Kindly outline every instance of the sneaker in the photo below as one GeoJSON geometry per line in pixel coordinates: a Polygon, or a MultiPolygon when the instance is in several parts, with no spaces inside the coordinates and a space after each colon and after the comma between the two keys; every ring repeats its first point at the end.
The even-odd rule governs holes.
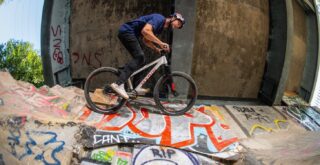
{"type": "Polygon", "coordinates": [[[115,83],[113,83],[109,86],[122,97],[125,99],[129,99],[129,97],[124,88],[124,84],[119,85],[115,83]]]}

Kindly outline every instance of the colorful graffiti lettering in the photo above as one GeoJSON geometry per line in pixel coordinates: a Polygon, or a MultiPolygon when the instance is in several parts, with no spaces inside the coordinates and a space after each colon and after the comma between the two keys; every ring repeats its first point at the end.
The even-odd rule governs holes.
{"type": "Polygon", "coordinates": [[[63,51],[62,53],[61,48],[62,38],[61,40],[62,29],[60,25],[56,25],[58,26],[51,26],[51,30],[53,37],[53,49],[52,49],[53,51],[52,56],[53,60],[57,61],[59,64],[63,64],[64,62],[63,55],[63,51]]]}
{"type": "Polygon", "coordinates": [[[106,151],[107,152],[101,150],[97,151],[99,152],[93,153],[92,152],[91,159],[96,160],[102,162],[112,162],[112,159],[115,154],[115,151],[114,151],[110,149],[106,151]]]}
{"type": "Polygon", "coordinates": [[[128,163],[128,161],[126,160],[124,160],[120,158],[118,158],[117,163],[117,165],[127,165],[128,163]]]}
{"type": "Polygon", "coordinates": [[[14,93],[18,94],[19,95],[27,102],[32,105],[36,107],[40,110],[44,108],[45,107],[52,107],[51,110],[55,115],[60,116],[67,116],[67,112],[61,108],[63,108],[64,107],[59,104],[65,105],[65,100],[64,100],[58,96],[52,95],[48,95],[48,93],[44,94],[42,89],[37,90],[34,86],[29,86],[29,88],[24,88],[20,87],[13,89],[14,93]]]}
{"type": "Polygon", "coordinates": [[[132,143],[138,143],[142,141],[145,143],[154,144],[159,144],[165,146],[170,146],[180,148],[187,148],[193,146],[199,146],[196,137],[203,133],[208,139],[201,147],[205,148],[194,148],[197,152],[212,153],[230,150],[237,144],[238,139],[229,133],[230,129],[227,125],[223,124],[208,115],[204,112],[212,108],[203,106],[195,109],[192,112],[182,116],[168,116],[151,113],[143,107],[137,109],[127,104],[127,107],[121,109],[118,114],[106,115],[102,117],[87,109],[84,111],[82,116],[80,116],[80,120],[90,119],[90,121],[97,121],[94,125],[95,127],[105,131],[96,131],[91,141],[93,143],[91,147],[97,147],[121,142],[132,143]],[[119,134],[123,136],[113,136],[119,134]]]}
{"type": "MultiPolygon", "coordinates": [[[[271,132],[275,130],[275,129],[268,127],[258,124],[254,124],[256,125],[253,125],[249,132],[251,136],[254,135],[255,131],[258,129],[265,130],[263,131],[271,132]]],[[[277,129],[281,129],[280,124],[278,123],[282,122],[283,123],[287,123],[287,120],[283,120],[275,119],[274,122],[275,126],[276,124],[277,129]]]]}
{"type": "Polygon", "coordinates": [[[19,129],[9,130],[10,135],[8,138],[8,144],[11,148],[11,152],[13,156],[14,156],[20,160],[22,160],[26,157],[33,155],[35,155],[34,159],[37,160],[41,161],[45,164],[48,165],[55,164],[59,165],[61,161],[57,158],[57,154],[62,151],[65,144],[65,142],[63,141],[58,141],[57,138],[57,134],[53,132],[31,131],[29,131],[25,132],[26,137],[27,137],[25,142],[21,142],[22,136],[21,138],[22,135],[19,129]],[[42,142],[41,143],[36,141],[34,137],[42,137],[46,139],[46,141],[42,142]],[[24,152],[22,153],[18,153],[16,149],[20,146],[24,146],[24,152]],[[44,147],[41,151],[33,149],[33,146],[39,146],[44,147]],[[46,157],[43,155],[50,155],[50,159],[54,161],[55,162],[52,162],[48,161],[46,157]],[[41,153],[36,153],[36,152],[40,152],[41,153]]]}
{"type": "Polygon", "coordinates": [[[115,157],[113,164],[122,165],[127,165],[131,163],[132,155],[132,153],[131,152],[117,151],[116,155],[116,159],[115,157]]]}

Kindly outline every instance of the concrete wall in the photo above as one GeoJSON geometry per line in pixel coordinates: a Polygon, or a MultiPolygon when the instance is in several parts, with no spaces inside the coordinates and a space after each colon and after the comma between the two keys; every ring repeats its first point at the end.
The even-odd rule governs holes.
{"type": "Polygon", "coordinates": [[[289,69],[289,73],[286,87],[286,91],[293,91],[298,92],[302,78],[303,74],[303,70],[305,65],[306,60],[307,36],[306,15],[303,9],[296,0],[292,0],[293,10],[293,27],[294,31],[292,39],[293,49],[291,56],[291,63],[289,69]]]}
{"type": "MultiPolygon", "coordinates": [[[[308,5],[300,7],[302,1],[290,0],[284,1],[268,0],[255,1],[249,0],[237,1],[209,0],[187,1],[181,0],[151,1],[143,0],[119,1],[86,1],[82,0],[76,1],[45,1],[42,24],[42,54],[46,84],[50,86],[55,84],[72,85],[79,79],[83,82],[88,74],[93,70],[101,66],[109,66],[118,67],[126,63],[131,57],[119,41],[116,35],[120,24],[141,15],[156,12],[168,15],[175,9],[185,15],[187,23],[184,29],[173,32],[172,63],[173,70],[179,70],[192,74],[199,88],[200,95],[224,97],[251,98],[257,98],[258,92],[270,103],[280,103],[284,90],[302,91],[306,97],[309,97],[313,83],[309,81],[314,73],[314,67],[303,67],[306,61],[309,65],[316,55],[315,49],[308,44],[314,42],[307,37],[312,33],[307,32],[315,23],[303,14],[308,5]],[[269,4],[271,11],[269,19],[269,4]],[[312,52],[312,58],[308,52],[312,52]],[[306,56],[310,56],[310,58],[306,60],[306,56]],[[303,24],[308,26],[299,26],[303,24]]],[[[148,62],[158,57],[149,49],[145,49],[148,62]]],[[[171,36],[169,31],[159,37],[170,44],[171,36]]],[[[157,74],[146,86],[152,87],[158,76],[157,74]]]]}
{"type": "Polygon", "coordinates": [[[197,0],[196,27],[196,34],[194,44],[193,59],[192,74],[199,88],[199,94],[204,95],[226,97],[251,98],[257,98],[260,87],[263,74],[266,56],[267,44],[269,29],[269,4],[267,0],[252,1],[252,0],[235,1],[217,0],[197,0]]]}
{"type": "MultiPolygon", "coordinates": [[[[256,98],[259,90],[265,61],[268,32],[268,1],[249,1],[233,2],[217,0],[213,1],[188,1],[189,6],[181,0],[153,1],[140,0],[124,1],[87,1],[81,0],[68,2],[53,1],[46,1],[47,5],[52,11],[48,13],[47,19],[42,22],[47,22],[43,28],[46,32],[42,39],[48,38],[48,43],[43,45],[44,49],[48,48],[48,53],[44,52],[42,56],[53,55],[50,58],[46,57],[48,62],[45,75],[49,85],[62,84],[61,80],[70,85],[71,77],[74,82],[79,80],[83,81],[91,71],[102,66],[118,67],[123,65],[131,58],[129,54],[121,44],[117,37],[118,28],[122,23],[141,15],[156,12],[166,15],[170,15],[174,3],[176,9],[186,15],[187,21],[186,29],[174,32],[173,42],[173,69],[192,73],[200,90],[200,95],[227,97],[256,98]],[[59,22],[53,20],[61,20],[59,22]]],[[[159,57],[146,48],[147,62],[159,57]]],[[[159,38],[170,43],[170,32],[166,32],[159,38]]],[[[147,86],[154,83],[157,78],[157,74],[147,86]]]]}
{"type": "MultiPolygon", "coordinates": [[[[77,79],[81,79],[86,78],[87,75],[96,68],[103,66],[119,67],[124,65],[131,57],[127,51],[120,42],[117,35],[120,25],[139,16],[156,12],[166,16],[170,15],[172,2],[171,0],[161,1],[140,0],[120,1],[115,0],[103,1],[97,0],[93,1],[77,0],[73,0],[71,7],[71,17],[70,21],[71,25],[70,34],[70,45],[72,73],[72,78],[77,79]]],[[[148,62],[159,57],[159,56],[149,50],[145,52],[148,62]]],[[[166,41],[168,37],[169,33],[165,33],[160,38],[166,41]]]]}

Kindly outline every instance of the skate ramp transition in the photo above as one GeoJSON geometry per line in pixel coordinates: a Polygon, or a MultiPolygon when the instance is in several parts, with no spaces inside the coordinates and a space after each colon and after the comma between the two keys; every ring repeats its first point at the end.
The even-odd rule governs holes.
{"type": "MultiPolygon", "coordinates": [[[[152,99],[142,98],[128,102],[118,113],[110,115],[104,115],[96,113],[87,108],[82,89],[74,87],[68,87],[64,88],[60,86],[35,88],[32,84],[20,81],[14,80],[8,72],[0,72],[0,127],[1,131],[0,140],[0,164],[118,164],[122,165],[133,164],[227,164],[231,163],[242,164],[247,162],[258,163],[269,162],[272,155],[273,147],[277,147],[277,154],[282,153],[286,138],[281,138],[275,143],[274,137],[290,135],[293,137],[303,133],[304,137],[314,137],[312,138],[300,139],[299,143],[286,150],[289,153],[295,153],[299,152],[298,148],[311,143],[312,147],[305,147],[309,154],[300,155],[300,159],[310,159],[311,163],[319,157],[320,144],[315,137],[320,137],[318,133],[319,123],[319,112],[311,107],[296,106],[293,108],[288,106],[282,107],[254,106],[231,106],[197,105],[187,114],[180,116],[169,116],[160,114],[152,99]],[[304,113],[308,108],[308,119],[301,117],[304,113]],[[264,157],[261,150],[269,154],[264,157]]],[[[290,159],[291,154],[285,154],[272,161],[287,162],[284,160],[290,159]]]]}
{"type": "Polygon", "coordinates": [[[223,121],[215,119],[214,107],[206,106],[196,106],[191,113],[181,116],[168,116],[157,114],[152,101],[148,99],[141,99],[130,102],[116,114],[104,115],[92,112],[86,106],[82,90],[74,87],[63,88],[57,85],[51,88],[44,86],[38,89],[28,83],[14,80],[7,72],[1,72],[0,92],[1,104],[1,127],[2,131],[1,138],[0,152],[4,161],[14,161],[18,163],[27,162],[31,164],[39,163],[52,164],[69,164],[77,159],[79,162],[86,161],[116,162],[140,163],[149,162],[158,158],[164,161],[167,159],[173,162],[178,161],[182,158],[188,163],[197,163],[201,161],[215,162],[211,157],[222,159],[238,159],[239,154],[235,152],[238,145],[238,138],[232,134],[228,125],[223,121]]]}

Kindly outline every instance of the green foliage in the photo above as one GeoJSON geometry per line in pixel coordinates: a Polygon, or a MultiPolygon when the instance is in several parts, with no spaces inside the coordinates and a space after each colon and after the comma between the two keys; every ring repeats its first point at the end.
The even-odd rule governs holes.
{"type": "Polygon", "coordinates": [[[5,0],[0,0],[0,6],[4,1],[5,0]]]}
{"type": "Polygon", "coordinates": [[[32,44],[28,42],[18,41],[14,40],[10,40],[6,43],[2,44],[0,44],[0,69],[8,69],[8,70],[15,79],[25,81],[32,83],[37,87],[39,87],[43,85],[44,84],[43,71],[42,65],[41,58],[38,54],[33,48],[32,44]]]}

